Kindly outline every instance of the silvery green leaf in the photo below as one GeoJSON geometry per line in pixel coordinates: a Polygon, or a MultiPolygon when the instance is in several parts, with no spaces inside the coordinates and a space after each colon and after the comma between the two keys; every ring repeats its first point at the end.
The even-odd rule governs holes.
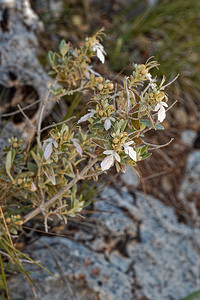
{"type": "Polygon", "coordinates": [[[83,152],[81,146],[80,145],[77,141],[76,139],[72,139],[73,144],[76,149],[76,150],[79,154],[81,157],[83,152]]]}
{"type": "Polygon", "coordinates": [[[12,181],[14,180],[12,176],[11,175],[10,171],[11,171],[12,166],[15,156],[15,150],[11,150],[7,153],[5,165],[6,169],[6,171],[8,175],[11,179],[12,181]]]}
{"type": "Polygon", "coordinates": [[[54,185],[56,185],[56,181],[55,174],[53,168],[49,168],[46,170],[44,170],[45,175],[46,175],[50,182],[54,185]]]}
{"type": "Polygon", "coordinates": [[[49,142],[45,147],[44,153],[44,157],[47,161],[49,159],[53,151],[53,149],[52,142],[49,142]]]}
{"type": "Polygon", "coordinates": [[[59,48],[59,50],[62,56],[65,56],[66,54],[69,50],[69,45],[64,41],[66,40],[62,40],[60,43],[59,48]]]}

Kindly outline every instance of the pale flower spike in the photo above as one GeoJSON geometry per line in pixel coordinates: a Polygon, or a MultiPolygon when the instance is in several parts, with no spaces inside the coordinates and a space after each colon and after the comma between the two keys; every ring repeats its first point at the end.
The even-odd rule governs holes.
{"type": "Polygon", "coordinates": [[[164,120],[166,116],[165,106],[166,107],[168,107],[168,104],[164,102],[163,103],[162,101],[158,103],[155,107],[154,111],[158,111],[158,121],[160,121],[162,123],[164,120]]]}
{"type": "Polygon", "coordinates": [[[90,109],[89,111],[88,109],[89,113],[88,113],[83,116],[78,120],[78,124],[86,121],[90,118],[92,118],[96,112],[94,109],[90,109]]]}
{"type": "Polygon", "coordinates": [[[135,142],[131,141],[129,142],[128,142],[124,144],[124,151],[132,160],[137,161],[137,152],[133,149],[135,148],[129,146],[135,142]]]}
{"type": "Polygon", "coordinates": [[[105,57],[106,53],[103,46],[98,42],[94,45],[93,50],[94,51],[98,54],[97,55],[98,59],[104,64],[105,60],[105,57]]]}
{"type": "Polygon", "coordinates": [[[109,167],[112,167],[114,163],[114,160],[118,160],[116,161],[120,162],[120,156],[113,150],[107,150],[103,152],[105,154],[110,156],[105,157],[103,161],[101,163],[101,167],[102,171],[106,171],[107,170],[111,168],[109,167]]]}

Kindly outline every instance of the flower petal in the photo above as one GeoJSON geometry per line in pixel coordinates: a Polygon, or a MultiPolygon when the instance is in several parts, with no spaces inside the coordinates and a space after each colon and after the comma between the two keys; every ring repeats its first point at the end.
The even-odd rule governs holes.
{"type": "Polygon", "coordinates": [[[167,107],[168,107],[168,104],[165,102],[160,102],[161,105],[167,107]]]}
{"type": "Polygon", "coordinates": [[[128,141],[130,142],[126,142],[124,145],[125,148],[130,146],[130,145],[134,143],[133,141],[128,141]]]}
{"type": "Polygon", "coordinates": [[[101,62],[102,63],[104,64],[105,60],[105,57],[102,50],[99,48],[97,48],[97,56],[98,58],[101,62]]]}
{"type": "Polygon", "coordinates": [[[135,150],[131,147],[129,147],[129,155],[132,160],[137,161],[137,154],[135,150]]]}
{"type": "Polygon", "coordinates": [[[105,171],[109,169],[114,163],[114,156],[112,155],[110,155],[104,158],[104,159],[101,163],[101,167],[102,171],[105,171]]]}
{"type": "Polygon", "coordinates": [[[47,161],[49,159],[53,151],[53,149],[52,142],[51,142],[47,144],[44,150],[44,157],[47,161]]]}
{"type": "Polygon", "coordinates": [[[31,191],[34,192],[38,189],[37,188],[35,184],[34,183],[33,181],[31,184],[31,191]]]}
{"type": "Polygon", "coordinates": [[[58,143],[54,140],[53,139],[53,144],[55,148],[58,148],[58,143]]]}
{"type": "Polygon", "coordinates": [[[165,108],[162,106],[161,106],[158,112],[158,121],[163,122],[166,116],[165,108]]]}
{"type": "Polygon", "coordinates": [[[95,110],[91,110],[91,111],[83,116],[79,119],[78,124],[82,122],[84,122],[88,120],[89,118],[93,117],[96,112],[95,110]]]}
{"type": "Polygon", "coordinates": [[[104,127],[106,131],[110,129],[111,127],[111,122],[110,118],[108,118],[105,120],[104,127]]]}
{"type": "Polygon", "coordinates": [[[72,139],[73,144],[75,147],[77,152],[78,152],[81,157],[83,152],[81,147],[80,144],[75,140],[77,139],[72,139]]]}
{"type": "Polygon", "coordinates": [[[120,162],[121,159],[120,158],[119,154],[115,152],[114,151],[114,156],[117,161],[120,162]]]}
{"type": "Polygon", "coordinates": [[[159,103],[155,106],[154,111],[158,111],[161,107],[160,103],[159,103]]]}
{"type": "Polygon", "coordinates": [[[116,151],[112,150],[105,150],[103,153],[107,155],[114,155],[114,152],[116,151]]]}

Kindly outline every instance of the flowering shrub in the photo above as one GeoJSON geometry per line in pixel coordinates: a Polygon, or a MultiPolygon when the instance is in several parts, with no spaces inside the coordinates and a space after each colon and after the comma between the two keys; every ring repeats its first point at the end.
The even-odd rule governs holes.
{"type": "Polygon", "coordinates": [[[165,118],[168,98],[165,92],[165,76],[160,84],[150,73],[152,68],[158,67],[157,63],[151,59],[144,64],[133,66],[133,73],[124,79],[121,85],[117,84],[95,72],[91,64],[93,59],[96,55],[100,61],[104,63],[106,53],[101,43],[101,31],[92,37],[86,39],[84,43],[79,49],[75,49],[68,43],[61,41],[59,48],[59,53],[49,52],[48,57],[53,70],[52,74],[55,78],[55,84],[50,87],[51,96],[41,103],[37,137],[37,146],[28,152],[26,148],[22,147],[22,141],[14,137],[10,141],[10,146],[5,149],[6,155],[6,162],[1,171],[0,183],[1,191],[0,202],[7,206],[12,202],[12,209],[6,210],[7,218],[11,217],[13,213],[13,202],[17,206],[26,204],[31,208],[36,207],[22,220],[13,223],[20,225],[42,212],[46,220],[46,230],[48,217],[53,214],[60,216],[66,221],[68,216],[73,216],[80,213],[85,204],[81,196],[76,196],[76,183],[87,178],[97,180],[99,175],[114,166],[118,172],[124,172],[127,164],[134,167],[138,161],[148,158],[151,154],[148,149],[149,145],[145,141],[145,133],[151,129],[158,130],[164,127],[160,124],[165,118]],[[52,129],[42,142],[40,138],[41,128],[41,122],[45,108],[49,101],[60,101],[63,96],[78,92],[88,94],[88,112],[70,126],[64,123],[52,129]]]}
{"type": "Polygon", "coordinates": [[[165,90],[165,76],[160,83],[151,75],[151,69],[159,67],[157,63],[151,59],[142,65],[135,64],[131,75],[124,78],[120,85],[96,73],[92,66],[92,61],[95,56],[104,64],[106,54],[101,42],[102,30],[90,38],[87,38],[80,48],[74,48],[63,40],[59,47],[59,53],[49,52],[48,56],[55,82],[50,88],[49,96],[41,102],[37,127],[37,145],[30,150],[23,146],[23,141],[14,137],[9,140],[10,146],[5,149],[5,166],[1,166],[0,177],[0,203],[3,209],[6,222],[1,218],[0,226],[8,227],[11,235],[16,235],[21,225],[41,213],[44,215],[45,227],[48,231],[48,220],[50,216],[55,215],[67,222],[67,218],[79,215],[87,204],[77,190],[77,182],[87,179],[98,180],[98,176],[115,166],[117,172],[125,172],[126,165],[135,166],[137,162],[146,159],[152,154],[148,151],[158,147],[145,142],[145,133],[152,129],[156,130],[165,129],[161,124],[165,119],[168,99],[165,90]],[[41,125],[45,108],[49,101],[60,101],[63,96],[73,94],[77,92],[88,95],[88,111],[78,120],[72,123],[72,119],[53,125],[45,139],[41,141],[41,133],[45,128],[41,129],[41,125]]]}

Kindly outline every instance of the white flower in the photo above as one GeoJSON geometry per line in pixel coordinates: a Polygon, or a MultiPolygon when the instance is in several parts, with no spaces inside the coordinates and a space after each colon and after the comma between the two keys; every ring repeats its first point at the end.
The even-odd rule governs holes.
{"type": "Polygon", "coordinates": [[[97,42],[93,47],[93,52],[94,50],[97,54],[98,59],[102,62],[100,63],[104,63],[105,61],[105,57],[106,53],[103,46],[99,43],[97,42]]]}
{"type": "Polygon", "coordinates": [[[76,151],[80,154],[78,155],[82,156],[82,151],[83,153],[81,146],[80,145],[77,141],[77,139],[72,139],[73,144],[76,149],[76,151]]]}
{"type": "Polygon", "coordinates": [[[53,144],[55,148],[58,148],[58,144],[57,143],[54,139],[50,138],[48,138],[48,139],[44,141],[44,157],[47,161],[49,159],[53,151],[53,144]]]}
{"type": "Polygon", "coordinates": [[[153,91],[157,91],[155,81],[156,83],[156,79],[152,78],[152,75],[149,73],[147,73],[146,75],[147,81],[148,79],[150,83],[149,84],[149,88],[150,86],[153,91]]]}
{"type": "Polygon", "coordinates": [[[161,101],[161,102],[158,103],[155,107],[154,111],[158,111],[158,121],[163,122],[164,118],[165,120],[166,114],[165,107],[168,107],[167,103],[161,101]]]}
{"type": "Polygon", "coordinates": [[[108,118],[105,120],[104,127],[106,131],[110,129],[111,127],[111,122],[110,118],[108,118]]]}
{"type": "Polygon", "coordinates": [[[152,75],[149,73],[148,74],[147,72],[146,77],[149,81],[152,81],[152,75]]]}
{"type": "Polygon", "coordinates": [[[114,161],[114,160],[118,160],[116,161],[120,162],[120,156],[113,150],[107,150],[103,152],[104,154],[108,155],[108,156],[104,158],[104,159],[101,163],[101,167],[102,171],[108,170],[112,165],[113,167],[114,161]]]}
{"type": "Polygon", "coordinates": [[[92,118],[96,112],[94,109],[89,109],[91,110],[87,110],[90,112],[86,114],[79,119],[78,124],[86,121],[90,118],[92,118]]]}
{"type": "Polygon", "coordinates": [[[137,161],[137,152],[133,149],[135,148],[129,146],[135,142],[131,141],[130,142],[126,142],[124,145],[124,151],[132,160],[137,161]]]}
{"type": "Polygon", "coordinates": [[[112,124],[111,125],[111,121],[115,121],[116,120],[112,117],[108,117],[106,118],[102,118],[105,119],[104,126],[104,127],[106,131],[110,129],[112,124]]]}

